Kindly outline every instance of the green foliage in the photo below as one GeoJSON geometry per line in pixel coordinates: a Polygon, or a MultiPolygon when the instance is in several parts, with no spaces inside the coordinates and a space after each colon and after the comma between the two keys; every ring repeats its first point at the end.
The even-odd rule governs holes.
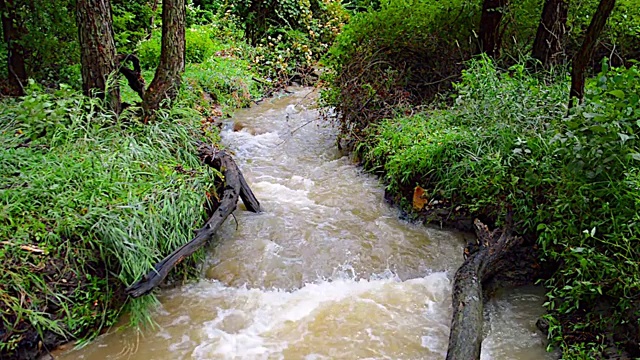
{"type": "Polygon", "coordinates": [[[278,82],[286,83],[292,76],[297,75],[303,76],[311,71],[311,68],[320,57],[324,55],[341,29],[348,20],[349,15],[338,0],[290,0],[284,1],[266,0],[243,0],[228,6],[220,6],[218,11],[224,11],[228,18],[240,24],[249,42],[257,48],[258,56],[254,57],[254,62],[264,76],[278,82]]]}
{"type": "Polygon", "coordinates": [[[626,69],[604,69],[595,81],[590,82],[584,104],[566,117],[567,81],[561,78],[549,83],[527,74],[522,66],[516,65],[503,74],[484,58],[469,64],[456,88],[457,94],[451,109],[438,107],[416,115],[385,120],[368,131],[368,136],[358,148],[367,168],[384,174],[391,191],[409,197],[415,184],[431,191],[430,197],[443,197],[470,210],[499,221],[511,207],[520,233],[535,234],[546,258],[560,262],[561,267],[546,284],[552,344],[561,346],[568,358],[594,357],[601,350],[605,337],[615,326],[637,328],[640,315],[633,299],[640,291],[640,252],[637,247],[640,206],[640,145],[638,141],[640,110],[640,72],[637,67],[626,69]],[[564,337],[573,333],[580,333],[581,344],[564,337]]]}
{"type": "Polygon", "coordinates": [[[477,24],[478,2],[458,1],[437,2],[422,0],[390,0],[382,3],[380,10],[373,10],[355,15],[337,38],[325,61],[331,70],[326,78],[330,87],[323,95],[323,102],[336,108],[342,127],[342,133],[348,138],[357,138],[368,125],[391,115],[393,106],[416,105],[432,98],[437,92],[447,89],[462,69],[461,61],[469,56],[472,50],[469,41],[477,24]]]}
{"type": "Polygon", "coordinates": [[[216,50],[215,44],[214,44],[211,31],[206,27],[198,26],[200,27],[194,27],[187,29],[185,34],[186,40],[185,58],[187,63],[201,63],[210,58],[216,50]]]}
{"type": "MultiPolygon", "coordinates": [[[[618,0],[615,7],[599,40],[600,44],[596,54],[600,58],[618,54],[626,58],[632,58],[639,59],[640,53],[640,49],[638,45],[640,42],[640,8],[635,0],[618,0]]],[[[570,48],[578,48],[581,44],[583,38],[598,5],[599,1],[593,0],[578,2],[570,2],[568,22],[568,28],[571,34],[568,46],[570,48]]],[[[611,60],[617,60],[615,57],[611,60]]]]}
{"type": "MultiPolygon", "coordinates": [[[[155,123],[144,125],[129,112],[117,117],[104,110],[99,100],[87,98],[63,86],[59,91],[48,95],[35,90],[21,100],[6,100],[0,108],[2,148],[0,152],[0,275],[0,309],[2,313],[3,355],[23,341],[36,341],[24,337],[25,331],[34,326],[40,334],[49,330],[72,338],[97,335],[102,328],[113,324],[123,305],[122,288],[140,278],[161,258],[189,240],[193,230],[204,221],[205,192],[215,191],[212,183],[218,174],[201,165],[193,141],[201,138],[200,115],[187,103],[179,102],[170,110],[161,110],[155,123]]],[[[155,301],[152,296],[128,303],[134,325],[147,316],[147,306],[155,301]]],[[[174,272],[176,279],[192,276],[198,258],[189,260],[174,272]]]]}
{"type": "MultiPolygon", "coordinates": [[[[185,37],[186,42],[185,57],[186,63],[202,63],[208,60],[217,53],[222,53],[233,46],[228,42],[235,42],[237,47],[242,47],[245,51],[248,47],[233,34],[215,25],[197,25],[186,30],[185,37]]],[[[137,52],[143,67],[150,69],[155,69],[159,62],[161,51],[161,35],[160,31],[154,31],[150,39],[142,42],[139,46],[137,52]]]]}
{"type": "Polygon", "coordinates": [[[229,114],[233,109],[243,107],[248,107],[254,99],[261,97],[262,91],[262,85],[254,80],[260,76],[249,70],[249,61],[238,59],[231,56],[225,57],[214,57],[201,64],[194,64],[186,66],[185,75],[189,80],[189,85],[198,93],[207,94],[214,103],[221,105],[223,112],[229,114]]]}
{"type": "Polygon", "coordinates": [[[111,2],[112,7],[113,27],[117,49],[121,53],[131,53],[139,42],[145,38],[151,31],[151,18],[157,19],[159,24],[161,17],[161,9],[159,5],[154,14],[152,7],[151,2],[144,0],[116,0],[111,2]]]}
{"type": "Polygon", "coordinates": [[[68,83],[68,79],[64,77],[63,68],[69,64],[78,64],[80,60],[80,49],[77,39],[78,35],[75,17],[75,1],[67,0],[54,1],[46,0],[34,0],[29,7],[22,8],[24,24],[26,29],[22,39],[23,46],[28,49],[26,63],[29,76],[46,84],[60,81],[68,83]]]}

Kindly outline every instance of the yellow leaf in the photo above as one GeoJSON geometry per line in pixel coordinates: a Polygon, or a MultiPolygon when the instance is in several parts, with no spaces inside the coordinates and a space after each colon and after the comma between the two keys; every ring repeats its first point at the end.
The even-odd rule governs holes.
{"type": "Polygon", "coordinates": [[[414,190],[413,199],[413,208],[417,211],[418,211],[422,210],[428,201],[427,197],[425,193],[425,190],[419,186],[416,186],[414,190]]]}

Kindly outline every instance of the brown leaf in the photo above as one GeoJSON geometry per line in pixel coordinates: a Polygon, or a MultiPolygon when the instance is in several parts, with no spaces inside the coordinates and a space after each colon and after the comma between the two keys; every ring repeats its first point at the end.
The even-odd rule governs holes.
{"type": "Polygon", "coordinates": [[[418,211],[422,210],[428,201],[428,199],[425,193],[425,190],[419,186],[416,186],[414,190],[413,199],[413,208],[417,211],[418,211]]]}

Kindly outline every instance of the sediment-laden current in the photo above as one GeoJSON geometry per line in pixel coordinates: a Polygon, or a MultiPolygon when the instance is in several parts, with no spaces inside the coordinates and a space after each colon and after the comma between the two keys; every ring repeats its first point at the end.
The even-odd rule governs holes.
{"type": "MultiPolygon", "coordinates": [[[[161,305],[151,314],[158,327],[138,333],[131,329],[114,329],[82,349],[59,354],[56,359],[140,359],[444,359],[447,347],[451,312],[451,278],[462,261],[463,235],[401,221],[397,210],[385,203],[382,186],[375,177],[364,174],[336,149],[335,142],[337,131],[319,117],[312,88],[298,88],[289,96],[267,100],[249,109],[238,111],[222,132],[223,143],[230,149],[264,210],[261,214],[248,213],[241,205],[235,213],[238,224],[230,217],[214,240],[200,282],[160,292],[161,305]]],[[[542,312],[543,295],[539,289],[527,288],[502,293],[486,306],[486,335],[482,349],[482,359],[553,359],[553,355],[545,353],[543,336],[536,330],[535,321],[542,312]]]]}

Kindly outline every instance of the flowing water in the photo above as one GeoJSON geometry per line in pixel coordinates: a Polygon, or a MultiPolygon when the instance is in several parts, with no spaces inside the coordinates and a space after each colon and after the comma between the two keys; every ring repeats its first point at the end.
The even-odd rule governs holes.
{"type": "MultiPolygon", "coordinates": [[[[430,228],[401,221],[398,212],[383,201],[383,190],[377,179],[363,173],[335,148],[336,131],[318,118],[312,89],[300,88],[287,97],[269,100],[252,108],[236,112],[233,121],[247,125],[240,132],[229,123],[222,133],[223,141],[235,154],[236,160],[263,207],[262,214],[248,213],[241,204],[236,212],[237,222],[229,218],[216,238],[203,272],[203,279],[193,284],[160,292],[161,306],[152,314],[159,327],[140,334],[130,329],[115,330],[102,336],[85,348],[61,354],[58,359],[372,359],[443,359],[446,353],[451,313],[451,278],[462,261],[463,234],[430,228]]],[[[552,359],[553,355],[545,353],[543,337],[535,328],[535,320],[541,315],[543,298],[539,289],[532,288],[506,292],[487,305],[486,337],[482,349],[482,359],[552,359]]]]}

